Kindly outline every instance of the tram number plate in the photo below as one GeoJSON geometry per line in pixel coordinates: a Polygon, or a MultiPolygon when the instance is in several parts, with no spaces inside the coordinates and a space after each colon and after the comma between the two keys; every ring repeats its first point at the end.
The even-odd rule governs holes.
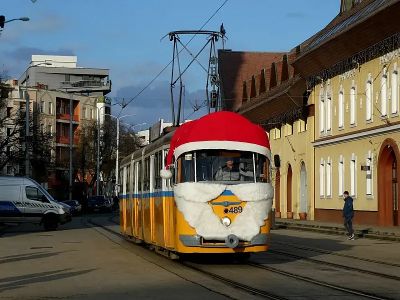
{"type": "Polygon", "coordinates": [[[230,213],[239,214],[237,213],[242,213],[243,209],[241,206],[237,206],[233,207],[229,207],[231,208],[227,211],[230,213]]]}

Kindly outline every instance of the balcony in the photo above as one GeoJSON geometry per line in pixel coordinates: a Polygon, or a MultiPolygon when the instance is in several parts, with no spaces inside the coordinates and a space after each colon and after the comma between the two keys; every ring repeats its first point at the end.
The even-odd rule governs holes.
{"type": "MultiPolygon", "coordinates": [[[[61,120],[71,121],[70,120],[70,114],[65,114],[57,113],[56,115],[56,119],[61,120]]],[[[79,122],[79,115],[73,115],[73,121],[79,122]]]]}
{"type": "Polygon", "coordinates": [[[81,90],[88,91],[111,91],[111,80],[80,80],[74,82],[70,81],[66,81],[62,82],[61,83],[60,89],[66,89],[69,91],[83,91],[81,90]]]}
{"type": "MultiPolygon", "coordinates": [[[[56,136],[56,143],[63,144],[65,144],[69,145],[69,136],[56,136]]],[[[73,140],[73,142],[75,145],[79,143],[79,137],[74,137],[73,140]]]]}

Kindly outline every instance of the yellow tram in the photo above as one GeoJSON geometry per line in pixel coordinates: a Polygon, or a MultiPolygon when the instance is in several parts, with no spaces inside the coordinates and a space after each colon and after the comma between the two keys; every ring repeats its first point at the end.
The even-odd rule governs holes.
{"type": "Polygon", "coordinates": [[[120,223],[122,234],[132,240],[153,245],[157,249],[172,253],[245,253],[267,251],[269,242],[270,217],[273,195],[273,188],[271,183],[270,150],[268,138],[264,130],[236,113],[228,112],[216,112],[186,123],[141,149],[124,158],[121,163],[120,173],[120,223]]]}

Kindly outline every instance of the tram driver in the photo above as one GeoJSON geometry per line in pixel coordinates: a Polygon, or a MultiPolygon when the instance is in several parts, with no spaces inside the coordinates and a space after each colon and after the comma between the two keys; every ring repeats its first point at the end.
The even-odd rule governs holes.
{"type": "Polygon", "coordinates": [[[233,158],[227,158],[226,163],[225,165],[219,168],[215,175],[215,180],[218,181],[248,181],[253,179],[253,172],[251,171],[246,171],[244,167],[244,163],[242,163],[238,164],[234,162],[233,158]]]}

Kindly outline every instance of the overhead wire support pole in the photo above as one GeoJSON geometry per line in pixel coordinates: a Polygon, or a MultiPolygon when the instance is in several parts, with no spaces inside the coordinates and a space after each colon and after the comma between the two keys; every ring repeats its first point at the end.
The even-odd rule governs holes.
{"type": "MultiPolygon", "coordinates": [[[[179,76],[173,83],[174,84],[178,81],[191,65],[195,60],[196,59],[192,59],[190,63],[188,64],[184,70],[179,76]]],[[[200,49],[195,58],[197,58],[209,43],[210,41],[209,39],[206,44],[200,49]]]]}
{"type": "MultiPolygon", "coordinates": [[[[173,51],[172,68],[171,76],[170,91],[171,100],[171,104],[172,122],[174,127],[175,125],[175,118],[174,105],[175,107],[174,100],[173,89],[174,85],[173,80],[174,82],[174,72],[175,56],[176,44],[176,40],[174,39],[173,51]]],[[[173,37],[170,34],[170,39],[171,41],[173,37]]]]}
{"type": "MultiPolygon", "coordinates": [[[[180,124],[181,105],[182,101],[182,84],[183,86],[182,80],[181,71],[179,55],[177,57],[177,62],[179,74],[180,74],[179,79],[179,88],[180,86],[179,93],[178,109],[177,116],[177,126],[181,125],[180,124]]],[[[175,35],[175,39],[179,41],[179,37],[178,39],[175,35]]],[[[178,47],[177,43],[176,46],[178,47]]]]}

